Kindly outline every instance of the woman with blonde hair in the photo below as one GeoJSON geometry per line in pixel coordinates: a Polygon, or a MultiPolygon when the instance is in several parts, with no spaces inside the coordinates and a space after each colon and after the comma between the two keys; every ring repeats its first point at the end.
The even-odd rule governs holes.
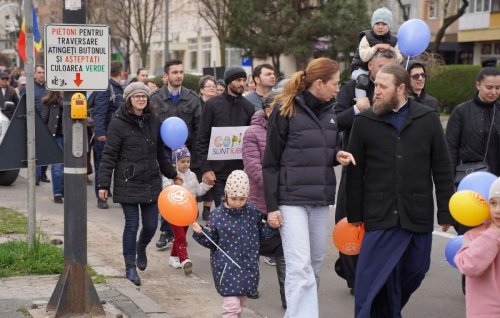
{"type": "Polygon", "coordinates": [[[335,195],[336,179],[333,165],[354,163],[354,159],[350,153],[340,150],[336,117],[332,106],[339,89],[339,68],[336,62],[327,58],[318,58],[310,62],[305,71],[296,72],[275,100],[275,106],[268,122],[267,143],[263,163],[264,184],[269,225],[280,228],[286,267],[286,277],[285,284],[287,308],[285,317],[319,317],[317,290],[319,280],[319,274],[326,252],[326,243],[329,206],[335,204],[335,195]]]}

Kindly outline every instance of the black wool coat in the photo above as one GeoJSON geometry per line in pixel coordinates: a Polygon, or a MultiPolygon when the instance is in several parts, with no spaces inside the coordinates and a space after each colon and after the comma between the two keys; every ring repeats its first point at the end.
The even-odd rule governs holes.
{"type": "Polygon", "coordinates": [[[125,106],[121,105],[111,120],[107,133],[107,138],[99,168],[99,189],[109,189],[111,184],[111,177],[114,172],[113,202],[133,204],[156,202],[162,187],[162,182],[160,172],[168,178],[173,179],[177,174],[175,169],[167,160],[167,155],[161,143],[160,131],[161,121],[151,113],[146,113],[141,116],[136,116],[126,111],[125,106]]]}
{"type": "Polygon", "coordinates": [[[391,228],[399,224],[402,228],[413,232],[422,233],[432,232],[434,228],[433,182],[435,187],[437,204],[437,218],[439,224],[454,224],[448,209],[448,203],[453,191],[453,177],[443,129],[436,111],[410,100],[408,117],[400,133],[384,116],[377,116],[371,109],[361,113],[355,118],[348,148],[356,160],[356,166],[349,165],[347,169],[347,215],[349,222],[363,222],[367,231],[391,228]]]}

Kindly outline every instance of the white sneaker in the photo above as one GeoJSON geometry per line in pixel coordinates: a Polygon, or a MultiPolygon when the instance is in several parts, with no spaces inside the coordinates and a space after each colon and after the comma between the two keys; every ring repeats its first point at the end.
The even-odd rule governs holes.
{"type": "Polygon", "coordinates": [[[190,275],[192,272],[192,263],[189,259],[185,259],[180,265],[181,265],[184,271],[185,275],[190,275]]]}
{"type": "Polygon", "coordinates": [[[174,268],[180,268],[183,266],[180,263],[179,257],[175,256],[170,256],[169,259],[169,265],[173,267],[174,268]]]}

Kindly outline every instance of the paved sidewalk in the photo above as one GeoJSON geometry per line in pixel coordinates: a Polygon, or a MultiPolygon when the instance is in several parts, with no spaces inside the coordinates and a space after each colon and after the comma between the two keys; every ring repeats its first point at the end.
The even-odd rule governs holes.
{"type": "MultiPolygon", "coordinates": [[[[19,318],[26,317],[25,313],[29,311],[30,317],[37,318],[53,317],[53,312],[51,316],[45,311],[46,305],[52,294],[59,277],[59,275],[48,275],[46,276],[29,276],[0,279],[0,317],[11,318],[19,318]]],[[[134,285],[124,278],[108,278],[105,284],[99,284],[95,285],[97,291],[107,317],[154,318],[171,318],[158,304],[140,292],[134,285]]]]}

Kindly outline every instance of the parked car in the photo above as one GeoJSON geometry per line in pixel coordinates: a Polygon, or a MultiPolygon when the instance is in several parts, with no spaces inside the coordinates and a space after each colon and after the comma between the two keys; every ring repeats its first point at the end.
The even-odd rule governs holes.
{"type": "MultiPolygon", "coordinates": [[[[17,106],[12,102],[8,100],[0,110],[0,146],[4,138],[7,130],[10,123],[10,119],[2,112],[5,110],[12,110],[17,106]]],[[[0,171],[0,185],[4,186],[8,186],[15,182],[19,174],[20,169],[10,170],[0,171]]],[[[1,155],[6,155],[5,153],[1,155]]]]}

